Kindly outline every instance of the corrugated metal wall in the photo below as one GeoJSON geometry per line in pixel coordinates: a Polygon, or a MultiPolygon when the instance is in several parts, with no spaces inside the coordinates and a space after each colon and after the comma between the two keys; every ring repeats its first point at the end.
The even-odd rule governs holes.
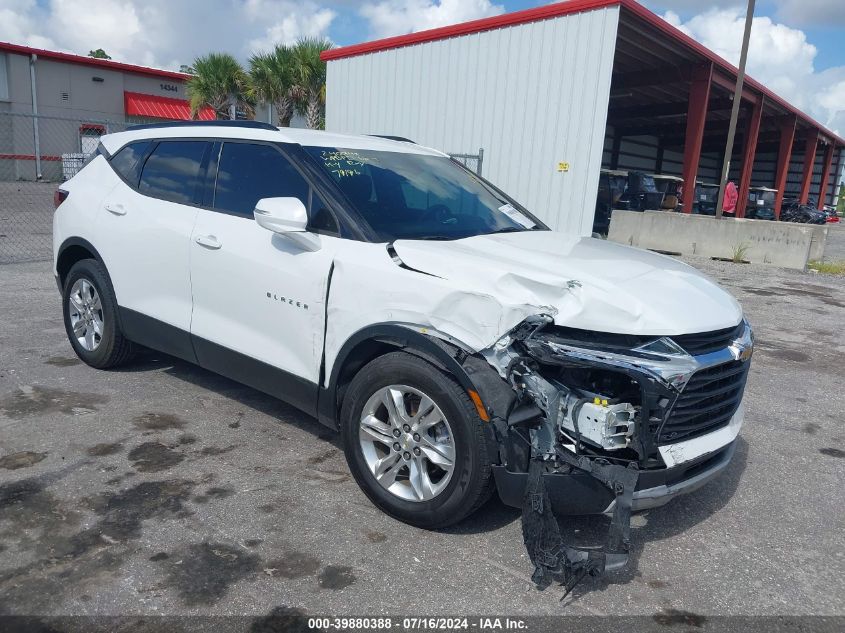
{"type": "MultiPolygon", "coordinates": [[[[681,176],[683,152],[665,149],[661,169],[657,165],[659,139],[655,136],[624,137],[620,143],[617,168],[621,170],[636,170],[681,176]]],[[[751,186],[774,187],[778,153],[757,151],[752,172],[751,186]]],[[[798,195],[803,171],[804,151],[804,140],[797,140],[793,146],[785,191],[787,197],[798,195]]],[[[720,153],[704,152],[700,158],[698,180],[707,183],[719,183],[722,157],[720,153]]],[[[834,204],[840,181],[838,163],[841,155],[837,152],[834,157],[825,198],[826,204],[834,204]]],[[[814,199],[818,196],[824,160],[824,147],[819,145],[815,158],[813,175],[809,195],[814,199]]],[[[611,168],[614,127],[608,125],[603,147],[602,168],[611,168]]],[[[737,143],[731,162],[729,179],[738,183],[743,157],[740,151],[741,143],[737,143]]],[[[841,158],[845,162],[845,151],[841,158]]]]}
{"type": "Polygon", "coordinates": [[[586,235],[591,233],[602,153],[619,11],[618,6],[328,62],[326,129],[338,132],[399,135],[447,152],[472,153],[484,148],[483,175],[558,230],[586,235]],[[569,172],[558,172],[558,162],[569,162],[569,172]]]}
{"type": "MultiPolygon", "coordinates": [[[[658,168],[659,137],[648,135],[624,137],[620,143],[618,159],[616,168],[622,170],[637,170],[649,173],[658,173],[681,176],[683,163],[683,151],[664,149],[662,165],[658,168]]],[[[718,153],[710,152],[703,152],[700,156],[697,179],[707,183],[719,182],[721,157],[718,153]]],[[[608,126],[604,143],[602,168],[610,168],[612,164],[612,151],[614,130],[612,126],[608,126]]]]}

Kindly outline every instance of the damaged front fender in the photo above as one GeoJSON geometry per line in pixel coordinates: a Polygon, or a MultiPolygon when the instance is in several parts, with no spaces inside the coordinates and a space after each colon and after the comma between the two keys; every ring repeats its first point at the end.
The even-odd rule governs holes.
{"type": "Polygon", "coordinates": [[[536,313],[555,313],[555,307],[532,303],[530,293],[516,293],[498,294],[485,284],[467,287],[464,283],[409,268],[398,257],[390,254],[389,245],[355,243],[353,248],[346,244],[339,244],[333,268],[331,287],[327,297],[325,343],[325,373],[329,376],[344,344],[359,332],[375,324],[395,324],[410,328],[425,335],[444,339],[470,353],[475,353],[492,345],[505,333],[536,313]]]}

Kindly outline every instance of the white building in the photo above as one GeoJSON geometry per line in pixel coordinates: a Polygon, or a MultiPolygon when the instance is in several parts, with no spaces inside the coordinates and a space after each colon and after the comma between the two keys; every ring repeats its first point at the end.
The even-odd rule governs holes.
{"type": "MultiPolygon", "coordinates": [[[[326,127],[329,131],[396,135],[452,153],[474,154],[484,149],[483,175],[558,230],[583,234],[591,233],[600,168],[636,169],[682,176],[686,182],[718,180],[737,69],[632,0],[573,0],[423,32],[330,50],[323,55],[328,62],[326,127]]],[[[845,142],[752,79],[746,81],[732,173],[744,203],[750,186],[769,186],[803,198],[816,197],[819,204],[833,198],[833,161],[840,161],[845,142]]]]}

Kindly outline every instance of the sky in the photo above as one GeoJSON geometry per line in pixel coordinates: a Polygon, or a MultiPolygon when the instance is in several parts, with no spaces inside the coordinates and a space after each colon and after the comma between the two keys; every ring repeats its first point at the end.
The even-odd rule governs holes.
{"type": "MultiPolygon", "coordinates": [[[[90,49],[102,48],[116,60],[170,69],[191,63],[195,57],[211,51],[228,51],[245,62],[252,53],[305,36],[325,37],[340,46],[464,21],[537,6],[546,2],[529,0],[0,0],[0,40],[42,48],[87,54],[90,49]]],[[[845,136],[845,0],[757,0],[747,67],[749,74],[839,134],[845,136]]],[[[642,0],[648,8],[733,63],[738,62],[745,11],[743,0],[642,0]]]]}

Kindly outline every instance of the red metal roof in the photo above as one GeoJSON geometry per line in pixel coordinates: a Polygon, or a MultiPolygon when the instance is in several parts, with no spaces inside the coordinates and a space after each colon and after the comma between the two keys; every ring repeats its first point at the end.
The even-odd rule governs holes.
{"type": "Polygon", "coordinates": [[[619,5],[624,0],[571,0],[567,1],[466,22],[348,46],[329,49],[321,53],[321,59],[327,61],[426,42],[438,40],[542,20],[599,8],[619,5]]]}
{"type": "MultiPolygon", "coordinates": [[[[570,0],[562,2],[453,25],[327,50],[321,54],[321,59],[328,61],[475,33],[593,10],[615,6],[624,8],[662,32],[706,59],[713,62],[714,66],[734,77],[738,72],[737,68],[715,53],[634,0],[570,0]]],[[[838,145],[845,145],[845,140],[823,126],[754,79],[746,75],[745,86],[757,91],[773,102],[830,138],[838,145]]]]}
{"type": "MultiPolygon", "coordinates": [[[[124,92],[125,110],[126,115],[149,117],[173,120],[191,120],[191,115],[190,103],[186,100],[132,92],[124,92]]],[[[212,108],[205,106],[198,114],[199,120],[214,120],[216,116],[212,108]]]]}
{"type": "Polygon", "coordinates": [[[184,81],[191,77],[187,74],[108,60],[36,48],[4,42],[0,42],[0,52],[8,52],[29,55],[35,54],[40,57],[72,63],[149,76],[184,81]]]}
{"type": "MultiPolygon", "coordinates": [[[[659,30],[695,51],[735,78],[738,72],[738,68],[711,50],[688,35],[684,33],[634,0],[616,0],[608,1],[608,5],[617,3],[646,21],[659,30]]],[[[838,145],[845,146],[845,140],[810,117],[781,97],[750,76],[745,75],[744,86],[756,90],[765,96],[767,100],[774,102],[829,137],[838,145]]]]}

